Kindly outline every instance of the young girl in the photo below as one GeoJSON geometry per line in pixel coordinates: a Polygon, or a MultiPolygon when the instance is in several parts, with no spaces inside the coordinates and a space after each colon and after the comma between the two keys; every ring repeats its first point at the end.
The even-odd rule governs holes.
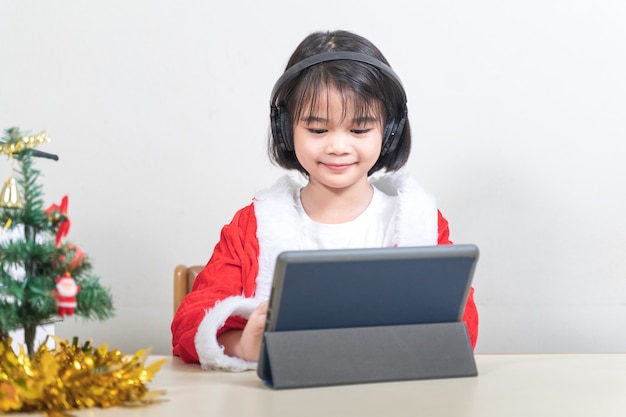
{"type": "MultiPolygon", "coordinates": [[[[271,135],[269,145],[270,156],[277,165],[303,174],[283,177],[271,188],[257,194],[251,204],[237,212],[230,224],[226,225],[210,259],[176,313],[171,328],[173,336],[173,354],[181,357],[185,362],[200,363],[203,368],[239,371],[255,368],[259,353],[275,261],[280,251],[291,250],[432,245],[450,244],[448,223],[437,209],[434,198],[405,173],[399,172],[409,157],[411,142],[405,92],[399,80],[380,51],[367,39],[346,31],[314,32],[302,41],[289,60],[286,71],[276,83],[271,98],[271,135]]],[[[464,315],[473,347],[476,343],[478,318],[471,290],[464,315]]]]}

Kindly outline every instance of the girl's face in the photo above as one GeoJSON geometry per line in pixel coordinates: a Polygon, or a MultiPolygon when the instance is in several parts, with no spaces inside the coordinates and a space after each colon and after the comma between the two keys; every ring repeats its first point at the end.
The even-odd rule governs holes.
{"type": "Polygon", "coordinates": [[[344,190],[353,187],[369,186],[367,181],[368,173],[380,156],[382,141],[382,117],[376,106],[371,106],[370,112],[357,117],[350,100],[344,100],[336,88],[330,87],[323,94],[319,94],[309,111],[303,111],[301,118],[294,123],[294,148],[297,159],[309,175],[309,184],[318,184],[331,189],[344,190]]]}

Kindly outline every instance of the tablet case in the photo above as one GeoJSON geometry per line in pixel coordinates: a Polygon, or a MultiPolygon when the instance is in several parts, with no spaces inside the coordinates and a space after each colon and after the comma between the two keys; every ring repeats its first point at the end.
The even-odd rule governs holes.
{"type": "Polygon", "coordinates": [[[270,386],[277,389],[385,381],[471,376],[478,375],[465,324],[461,320],[478,256],[478,248],[473,245],[450,245],[444,246],[282,252],[277,261],[264,338],[257,373],[270,386]]]}

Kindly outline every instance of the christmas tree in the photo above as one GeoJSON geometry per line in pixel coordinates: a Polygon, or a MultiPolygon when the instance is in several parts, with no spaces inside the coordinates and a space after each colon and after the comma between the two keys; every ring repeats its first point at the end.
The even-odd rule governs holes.
{"type": "Polygon", "coordinates": [[[22,328],[27,351],[31,357],[37,348],[34,344],[36,330],[38,326],[57,319],[74,315],[89,319],[105,320],[114,314],[110,290],[100,285],[99,278],[91,273],[92,266],[88,258],[79,247],[65,240],[71,223],[67,214],[68,197],[64,196],[60,205],[54,204],[44,209],[42,186],[37,183],[40,173],[33,165],[38,157],[59,159],[54,155],[38,151],[33,148],[50,140],[44,133],[32,136],[21,133],[16,127],[6,130],[0,145],[0,154],[7,155],[11,164],[11,174],[4,184],[0,198],[0,342],[9,340],[9,331],[22,328]]]}

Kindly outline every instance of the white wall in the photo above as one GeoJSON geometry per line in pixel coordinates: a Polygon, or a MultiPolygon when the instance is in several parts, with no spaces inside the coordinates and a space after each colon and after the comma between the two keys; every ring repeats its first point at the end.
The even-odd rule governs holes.
{"type": "MultiPolygon", "coordinates": [[[[97,275],[113,290],[118,316],[102,323],[70,319],[56,326],[58,336],[69,338],[75,335],[130,352],[152,345],[156,353],[170,352],[171,276],[176,263],[206,263],[221,229],[239,207],[249,203],[255,190],[270,185],[281,172],[270,165],[265,154],[269,93],[293,49],[305,35],[314,30],[344,28],[367,36],[382,49],[406,86],[416,146],[408,167],[437,197],[457,243],[474,242],[482,249],[474,284],[481,320],[479,352],[624,351],[626,347],[626,191],[626,24],[626,7],[622,1],[375,1],[371,0],[298,2],[284,0],[223,2],[195,1],[0,1],[0,128],[18,127],[35,132],[45,129],[54,140],[39,149],[59,154],[60,162],[40,160],[47,204],[69,194],[70,238],[91,256],[97,275]]],[[[9,171],[7,160],[0,160],[0,175],[9,171]]]]}

